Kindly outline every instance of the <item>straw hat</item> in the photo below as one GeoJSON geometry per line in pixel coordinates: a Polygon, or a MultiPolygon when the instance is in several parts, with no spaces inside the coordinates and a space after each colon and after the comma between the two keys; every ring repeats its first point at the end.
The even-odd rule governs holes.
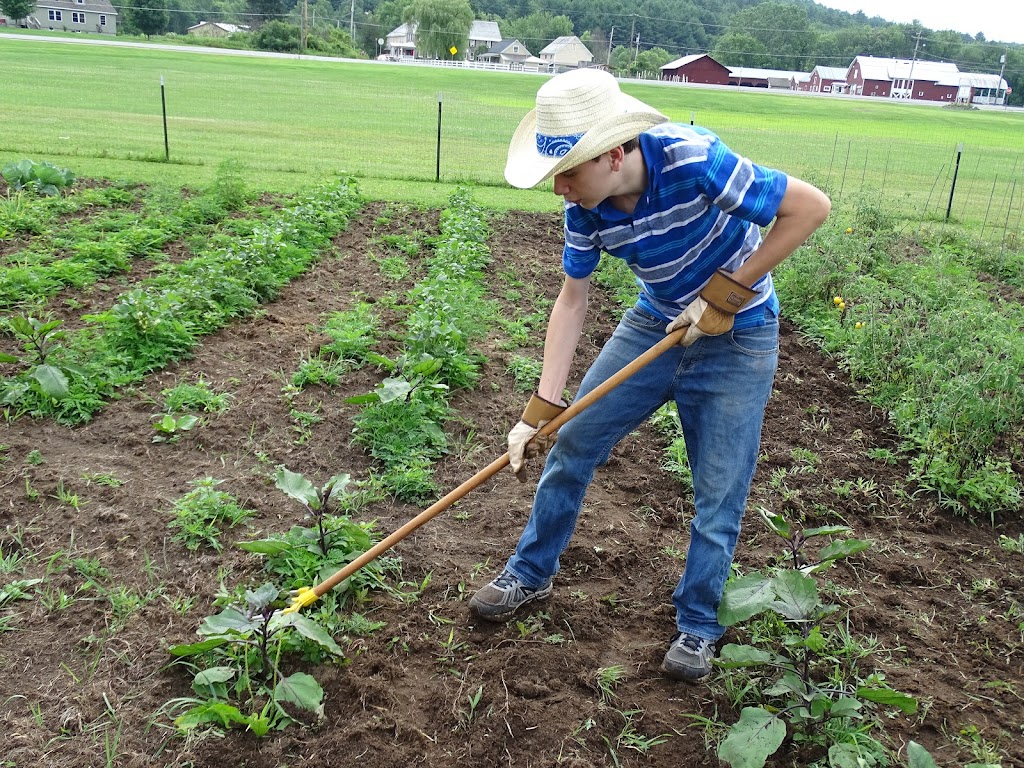
{"type": "Polygon", "coordinates": [[[535,108],[524,117],[511,140],[504,177],[513,187],[530,188],[557,174],[572,168],[636,137],[645,130],[668,120],[666,116],[644,103],[621,92],[617,80],[610,74],[597,68],[570,71],[552,78],[538,89],[535,108]]]}

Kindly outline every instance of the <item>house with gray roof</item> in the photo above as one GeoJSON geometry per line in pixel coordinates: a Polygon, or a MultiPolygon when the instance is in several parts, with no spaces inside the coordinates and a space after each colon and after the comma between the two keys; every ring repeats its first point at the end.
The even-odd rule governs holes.
{"type": "Polygon", "coordinates": [[[594,60],[594,56],[578,37],[571,35],[558,37],[547,46],[540,51],[539,57],[550,66],[557,68],[571,68],[586,67],[592,64],[594,60]]]}
{"type": "Polygon", "coordinates": [[[501,34],[497,22],[473,20],[469,33],[469,45],[467,49],[468,57],[473,58],[477,50],[484,49],[489,50],[492,46],[501,41],[501,34]]]}
{"type": "Polygon", "coordinates": [[[38,0],[36,7],[29,20],[29,25],[35,28],[54,30],[86,32],[116,35],[118,14],[109,0],[38,0]]]}
{"type": "Polygon", "coordinates": [[[485,52],[477,56],[477,60],[505,66],[511,69],[521,69],[528,58],[533,58],[531,53],[525,45],[517,39],[498,41],[485,52]]]}

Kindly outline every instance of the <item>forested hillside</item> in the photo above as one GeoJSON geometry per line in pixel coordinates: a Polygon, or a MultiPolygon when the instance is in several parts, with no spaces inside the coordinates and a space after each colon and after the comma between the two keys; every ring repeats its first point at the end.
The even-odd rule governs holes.
{"type": "MultiPolygon", "coordinates": [[[[125,8],[124,29],[132,30],[134,16],[143,17],[142,5],[168,8],[163,30],[136,25],[137,30],[153,34],[168,31],[180,34],[200,20],[245,24],[256,29],[275,19],[290,23],[292,32],[277,25],[255,47],[290,51],[300,44],[299,28],[307,30],[309,49],[342,56],[360,52],[370,58],[380,52],[378,41],[405,21],[418,21],[421,28],[467,29],[472,18],[497,21],[504,39],[519,38],[535,55],[557,36],[575,34],[588,45],[598,62],[624,74],[655,71],[666,62],[691,53],[709,52],[726,65],[809,71],[816,65],[846,67],[855,55],[918,58],[923,60],[955,62],[962,71],[997,73],[1002,69],[1010,86],[1024,86],[1024,46],[987,41],[983,35],[929,29],[918,24],[891,24],[880,18],[832,10],[810,0],[498,0],[298,0],[133,0],[134,7],[125,8]]],[[[1016,87],[1010,103],[1024,104],[1024,87],[1016,87]]],[[[475,52],[460,49],[457,58],[475,52]]]]}

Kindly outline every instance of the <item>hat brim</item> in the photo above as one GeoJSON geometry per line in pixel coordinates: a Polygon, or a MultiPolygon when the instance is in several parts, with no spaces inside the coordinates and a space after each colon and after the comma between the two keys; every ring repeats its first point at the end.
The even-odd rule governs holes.
{"type": "Polygon", "coordinates": [[[560,157],[552,157],[540,154],[537,150],[536,139],[536,110],[531,110],[520,123],[511,140],[504,174],[508,183],[515,187],[525,189],[534,187],[555,175],[575,167],[635,138],[644,131],[668,120],[666,116],[643,102],[625,94],[621,94],[621,111],[612,114],[586,132],[569,152],[560,157]]]}

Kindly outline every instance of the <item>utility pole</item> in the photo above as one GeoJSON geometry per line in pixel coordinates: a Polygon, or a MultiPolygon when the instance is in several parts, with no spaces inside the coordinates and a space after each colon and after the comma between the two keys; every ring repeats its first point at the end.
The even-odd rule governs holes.
{"type": "MultiPolygon", "coordinates": [[[[999,91],[1002,86],[1006,62],[1006,54],[1005,51],[1000,60],[1001,64],[998,84],[997,82],[997,96],[999,91]]],[[[1004,108],[1007,104],[1007,97],[1006,90],[1004,87],[1003,92],[1003,102],[1004,108]]]]}
{"type": "Polygon", "coordinates": [[[908,78],[908,84],[910,91],[909,99],[913,99],[913,90],[914,86],[913,77],[913,72],[916,62],[918,49],[921,39],[921,32],[918,32],[916,38],[915,46],[908,78]]]}
{"type": "Polygon", "coordinates": [[[635,22],[636,18],[635,13],[632,18],[631,25],[631,29],[630,36],[629,40],[631,45],[633,43],[635,36],[635,22]]]}
{"type": "Polygon", "coordinates": [[[302,23],[300,37],[300,50],[303,54],[306,52],[308,32],[308,0],[303,0],[302,13],[302,23]]]}
{"type": "Polygon", "coordinates": [[[610,70],[611,67],[611,62],[613,46],[613,42],[615,27],[612,25],[611,30],[609,37],[608,48],[608,52],[606,64],[607,64],[610,70]]]}
{"type": "Polygon", "coordinates": [[[355,0],[352,0],[350,10],[350,36],[354,44],[354,10],[355,0]]]}

